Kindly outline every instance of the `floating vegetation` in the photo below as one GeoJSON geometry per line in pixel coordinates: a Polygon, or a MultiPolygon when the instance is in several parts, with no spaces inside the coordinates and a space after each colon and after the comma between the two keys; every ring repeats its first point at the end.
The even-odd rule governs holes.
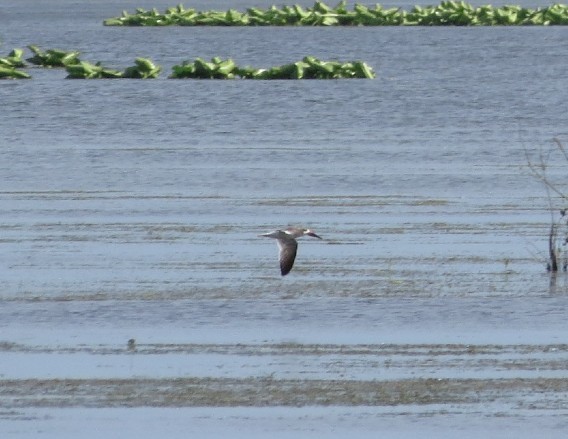
{"type": "MultiPolygon", "coordinates": [[[[218,57],[212,58],[210,62],[198,58],[193,61],[185,61],[180,65],[173,66],[170,78],[219,79],[236,79],[234,78],[267,80],[288,79],[339,79],[354,78],[371,79],[375,77],[373,69],[364,62],[360,61],[345,62],[333,61],[322,61],[312,56],[306,56],[300,61],[270,68],[239,67],[232,59],[224,60],[218,57]]],[[[114,79],[121,78],[144,79],[157,78],[163,68],[146,58],[139,57],[135,59],[135,64],[122,71],[104,67],[100,61],[94,64],[86,61],[82,61],[78,58],[79,52],[75,51],[70,52],[54,49],[43,51],[33,45],[28,46],[35,55],[28,61],[43,67],[65,67],[68,79],[114,79]]],[[[23,50],[15,49],[5,58],[0,58],[0,78],[31,78],[27,73],[17,70],[16,67],[25,65],[22,60],[23,50]]]]}
{"type": "Polygon", "coordinates": [[[6,57],[0,58],[0,79],[28,79],[32,77],[27,73],[16,69],[21,67],[25,67],[25,63],[22,57],[24,53],[22,49],[13,49],[6,57]]]}
{"type": "Polygon", "coordinates": [[[81,61],[77,64],[66,66],[66,70],[68,74],[67,78],[72,79],[106,79],[121,78],[123,74],[119,71],[106,68],[102,66],[100,62],[93,64],[85,61],[81,61]]]}
{"type": "Polygon", "coordinates": [[[243,12],[232,9],[225,11],[198,11],[192,8],[185,9],[182,4],[168,8],[162,14],[156,9],[146,10],[139,7],[133,15],[124,10],[121,16],[104,20],[105,26],[167,26],[171,25],[190,26],[400,26],[472,26],[481,25],[485,26],[506,25],[568,25],[568,4],[555,4],[542,8],[530,9],[515,5],[496,7],[489,5],[475,7],[462,1],[442,1],[438,6],[414,6],[409,12],[399,8],[383,8],[380,4],[370,7],[355,3],[352,9],[348,10],[346,1],[342,1],[333,8],[321,1],[316,1],[312,8],[304,8],[298,5],[278,7],[272,6],[267,9],[252,7],[243,12]]]}
{"type": "Polygon", "coordinates": [[[24,53],[22,49],[13,49],[8,56],[0,59],[0,66],[4,67],[13,68],[17,68],[24,67],[25,63],[22,57],[24,53]]]}
{"type": "Polygon", "coordinates": [[[223,60],[218,57],[212,58],[211,63],[199,58],[192,62],[186,61],[179,65],[172,66],[173,72],[170,78],[220,79],[232,79],[236,78],[268,80],[287,79],[334,79],[357,78],[371,79],[375,77],[373,70],[366,63],[359,61],[343,63],[335,61],[323,61],[311,56],[306,56],[301,61],[267,69],[261,69],[250,67],[238,67],[232,59],[223,60]]]}
{"type": "Polygon", "coordinates": [[[0,79],[30,79],[31,77],[28,73],[24,72],[13,67],[8,67],[1,65],[0,66],[0,79]]]}
{"type": "Polygon", "coordinates": [[[161,71],[161,67],[155,64],[149,59],[139,57],[135,59],[135,65],[126,69],[122,74],[122,78],[146,79],[150,79],[157,78],[161,71]]]}
{"type": "Polygon", "coordinates": [[[129,78],[141,79],[156,78],[161,71],[161,67],[156,65],[150,60],[143,58],[136,58],[135,65],[124,70],[123,72],[103,67],[100,62],[93,64],[85,61],[81,61],[77,64],[70,65],[66,67],[68,74],[67,78],[72,79],[106,79],[129,78]]]}
{"type": "Polygon", "coordinates": [[[27,59],[31,64],[47,67],[65,67],[80,63],[79,56],[80,52],[74,51],[68,52],[56,49],[51,49],[44,51],[33,45],[29,45],[28,48],[34,53],[33,57],[27,59]]]}

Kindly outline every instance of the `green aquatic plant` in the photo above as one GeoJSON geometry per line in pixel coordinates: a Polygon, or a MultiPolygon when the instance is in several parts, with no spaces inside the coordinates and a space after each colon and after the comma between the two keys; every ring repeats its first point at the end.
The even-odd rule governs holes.
{"type": "Polygon", "coordinates": [[[495,7],[488,5],[477,7],[463,1],[442,1],[438,6],[414,6],[409,12],[399,8],[384,9],[380,4],[370,7],[357,3],[349,10],[344,0],[332,7],[321,1],[316,1],[312,7],[304,8],[300,5],[284,6],[280,8],[272,6],[267,9],[251,7],[242,12],[232,9],[225,11],[198,11],[192,8],[186,9],[182,4],[168,8],[162,14],[155,8],[148,10],[139,7],[133,15],[124,10],[121,16],[104,20],[104,26],[167,26],[171,25],[190,26],[399,26],[468,26],[483,25],[487,26],[504,25],[568,25],[568,5],[557,3],[547,7],[532,9],[514,5],[495,7]]]}
{"type": "Polygon", "coordinates": [[[88,62],[82,61],[77,64],[70,65],[65,68],[68,74],[67,79],[108,79],[129,78],[142,79],[155,78],[159,75],[161,68],[148,59],[144,58],[136,58],[135,65],[127,68],[123,72],[103,67],[100,62],[93,64],[88,62]]]}
{"type": "Polygon", "coordinates": [[[122,78],[146,79],[150,79],[157,78],[161,71],[161,67],[155,64],[149,59],[139,57],[135,59],[135,65],[127,68],[125,70],[122,74],[122,78]]]}
{"type": "Polygon", "coordinates": [[[18,68],[25,67],[25,63],[23,59],[22,59],[24,51],[21,49],[16,48],[11,51],[6,57],[0,58],[0,79],[28,79],[32,77],[27,73],[16,69],[18,68]]]}
{"type": "Polygon", "coordinates": [[[22,57],[24,53],[22,49],[18,49],[16,48],[11,51],[8,56],[0,59],[0,66],[11,68],[16,68],[25,67],[25,63],[22,57]]]}
{"type": "Polygon", "coordinates": [[[94,64],[84,61],[80,61],[79,63],[67,66],[66,70],[68,74],[67,79],[106,79],[121,78],[122,74],[120,71],[109,69],[102,66],[100,62],[94,64]]]}
{"type": "Polygon", "coordinates": [[[210,63],[199,58],[193,61],[185,61],[180,65],[173,66],[170,78],[219,79],[232,79],[236,78],[268,80],[289,79],[334,79],[357,78],[371,79],[376,76],[371,67],[362,61],[358,61],[342,63],[337,61],[322,61],[312,56],[306,56],[300,61],[267,69],[248,67],[238,67],[232,59],[223,60],[218,57],[212,58],[210,63]]]}
{"type": "Polygon", "coordinates": [[[0,79],[30,79],[31,77],[28,73],[18,70],[14,67],[8,67],[1,65],[0,66],[0,79]]]}
{"type": "Polygon", "coordinates": [[[33,57],[27,59],[30,63],[46,67],[66,67],[80,63],[79,56],[81,52],[73,51],[69,52],[57,49],[51,49],[43,51],[34,45],[29,45],[28,48],[34,53],[33,57]]]}
{"type": "Polygon", "coordinates": [[[170,78],[178,79],[183,78],[206,79],[232,79],[240,74],[238,68],[232,59],[223,60],[218,57],[213,57],[211,62],[207,62],[200,58],[196,58],[193,62],[185,61],[180,65],[173,65],[170,78]]]}
{"type": "MultiPolygon", "coordinates": [[[[375,77],[373,69],[363,61],[340,62],[336,61],[323,61],[311,56],[307,56],[296,62],[269,68],[240,67],[231,59],[222,59],[214,56],[209,62],[197,57],[194,61],[185,61],[181,64],[173,66],[170,78],[219,79],[233,79],[237,78],[246,79],[273,80],[290,79],[345,79],[352,78],[371,79],[375,77]]],[[[34,53],[44,61],[49,57],[57,57],[57,61],[51,58],[46,65],[55,66],[62,65],[64,59],[69,63],[65,65],[68,79],[110,79],[127,78],[142,79],[157,78],[163,68],[146,58],[136,57],[134,65],[121,71],[104,67],[101,62],[93,63],[79,60],[76,56],[79,52],[67,52],[59,50],[48,50],[43,52],[32,45],[34,53]]],[[[11,64],[0,61],[0,78],[30,78],[27,73],[17,70],[11,64]]],[[[15,49],[10,55],[14,60],[21,59],[23,51],[15,49]]]]}

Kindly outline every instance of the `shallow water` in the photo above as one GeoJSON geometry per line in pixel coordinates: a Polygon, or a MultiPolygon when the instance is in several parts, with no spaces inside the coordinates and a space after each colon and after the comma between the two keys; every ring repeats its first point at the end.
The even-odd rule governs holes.
{"type": "MultiPolygon", "coordinates": [[[[566,415],[565,390],[559,383],[565,378],[567,284],[563,273],[553,285],[545,270],[549,213],[544,188],[528,174],[526,152],[532,160],[553,147],[552,137],[567,140],[568,93],[565,86],[566,28],[207,29],[203,28],[118,29],[101,27],[102,20],[136,6],[165,8],[169,2],[74,2],[60,0],[31,9],[25,0],[1,5],[1,53],[29,44],[81,51],[83,59],[123,69],[137,56],[148,56],[165,68],[160,79],[144,81],[69,81],[61,70],[31,69],[32,81],[0,82],[4,110],[0,119],[1,141],[0,298],[0,375],[5,389],[22,388],[25,394],[16,402],[4,393],[0,398],[4,430],[24,438],[37,423],[55,438],[77,433],[76,414],[59,408],[93,406],[89,420],[126,418],[132,427],[149,414],[108,409],[109,401],[128,390],[122,379],[134,378],[142,399],[132,405],[157,406],[151,380],[242,379],[228,399],[240,401],[243,386],[254,385],[250,406],[266,404],[262,381],[268,377],[285,389],[289,380],[304,380],[306,387],[325,379],[350,386],[382,379],[386,385],[404,383],[421,395],[421,379],[475,380],[484,390],[492,381],[514,383],[512,389],[481,393],[477,403],[464,399],[463,389],[437,389],[439,399],[423,406],[401,398],[402,410],[390,413],[379,398],[361,415],[356,407],[334,418],[339,432],[341,415],[358,421],[361,435],[376,431],[376,421],[407,438],[421,415],[432,420],[424,427],[440,435],[472,413],[482,413],[498,433],[519,421],[530,425],[538,414],[541,428],[554,437],[564,431],[558,416],[566,415]],[[240,64],[270,66],[294,61],[308,54],[325,59],[364,59],[379,74],[375,81],[178,81],[166,79],[172,65],[197,57],[232,57],[240,64]],[[285,279],[279,276],[274,243],[256,235],[291,223],[313,227],[325,240],[302,240],[295,269],[285,279]],[[89,405],[56,383],[81,378],[94,388],[89,405]],[[541,384],[540,380],[557,380],[537,404],[529,390],[541,384]],[[41,401],[41,389],[52,392],[56,401],[46,415],[41,401]],[[138,350],[129,352],[126,342],[134,337],[138,350]],[[22,383],[42,379],[35,389],[22,383]]],[[[248,433],[291,434],[297,416],[311,420],[297,428],[302,432],[326,432],[329,418],[307,409],[275,415],[254,409],[232,412],[208,408],[213,419],[228,417],[225,433],[250,416],[256,422],[248,433]]],[[[308,403],[352,404],[322,385],[308,403]]],[[[564,178],[564,161],[552,156],[551,178],[564,178]]],[[[150,415],[158,425],[168,425],[171,413],[154,411],[150,415]]],[[[188,397],[174,400],[177,408],[196,404],[188,397]]],[[[470,421],[463,427],[472,434],[485,430],[470,421]]],[[[202,433],[220,434],[219,429],[205,422],[202,433]]],[[[206,394],[219,384],[200,381],[206,394]]],[[[208,405],[227,406],[228,402],[210,400],[208,405]]],[[[304,405],[291,397],[283,405],[304,405]]]]}

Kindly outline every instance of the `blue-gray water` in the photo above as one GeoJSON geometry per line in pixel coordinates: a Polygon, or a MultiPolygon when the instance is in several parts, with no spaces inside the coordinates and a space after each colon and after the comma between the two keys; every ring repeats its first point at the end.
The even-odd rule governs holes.
{"type": "MultiPolygon", "coordinates": [[[[175,2],[93,2],[63,1],[41,2],[6,0],[0,6],[0,55],[27,45],[81,51],[81,58],[123,70],[138,56],[149,57],[164,68],[160,80],[65,80],[65,71],[31,68],[32,81],[1,81],[0,144],[0,274],[0,341],[36,346],[83,345],[124,345],[130,337],[141,343],[455,343],[566,343],[568,297],[563,274],[554,289],[545,270],[549,216],[545,188],[528,173],[527,163],[553,148],[552,137],[568,142],[567,27],[470,28],[103,28],[102,20],[138,6],[164,8],[175,2]],[[166,79],[173,65],[199,57],[232,57],[238,64],[268,67],[298,60],[307,54],[326,59],[365,60],[378,73],[375,80],[313,81],[202,81],[166,79]],[[284,279],[279,275],[275,242],[256,235],[291,223],[313,227],[325,240],[302,240],[295,269],[284,279]]],[[[560,183],[568,164],[556,154],[551,160],[550,176],[560,183]]],[[[241,1],[191,4],[199,9],[251,6],[241,1]]],[[[183,376],[193,373],[179,366],[176,372],[183,376]]],[[[76,376],[71,367],[60,376],[76,376]]],[[[269,372],[287,376],[287,368],[269,372]]],[[[0,373],[9,378],[13,373],[9,367],[0,373]]]]}

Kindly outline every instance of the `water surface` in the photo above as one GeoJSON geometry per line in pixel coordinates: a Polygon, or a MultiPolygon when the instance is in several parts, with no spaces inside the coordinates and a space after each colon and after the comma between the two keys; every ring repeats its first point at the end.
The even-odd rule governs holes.
{"type": "MultiPolygon", "coordinates": [[[[255,405],[262,405],[263,379],[306,379],[306,385],[328,379],[352,381],[436,378],[441,379],[517,380],[512,395],[502,390],[503,405],[483,413],[499,429],[492,412],[515,416],[516,407],[533,407],[519,415],[528,424],[536,409],[552,436],[562,430],[556,420],[567,408],[556,403],[565,390],[554,385],[539,404],[531,404],[529,389],[541,380],[564,378],[567,284],[562,274],[553,288],[545,269],[549,215],[544,188],[527,173],[527,159],[553,147],[552,137],[567,140],[568,93],[565,86],[566,28],[103,28],[101,20],[137,6],[165,8],[168,2],[58,2],[32,8],[29,2],[9,2],[0,8],[2,52],[30,44],[81,51],[83,59],[123,70],[138,56],[147,56],[165,68],[160,80],[70,81],[61,70],[31,69],[32,81],[0,82],[4,110],[0,118],[1,146],[0,236],[2,380],[44,379],[40,387],[66,395],[50,379],[121,379],[138,376],[141,394],[153,395],[148,379],[251,379],[261,387],[255,405]],[[295,61],[306,55],[339,60],[363,59],[379,74],[374,81],[198,81],[166,79],[172,65],[197,57],[233,57],[240,65],[271,66],[295,61]],[[291,223],[312,227],[326,239],[301,242],[296,268],[285,279],[279,276],[274,243],[256,235],[291,223]],[[431,346],[460,345],[451,363],[441,361],[431,346]],[[353,355],[344,350],[361,345],[371,345],[371,354],[353,355]],[[210,352],[202,346],[244,346],[252,348],[210,352]],[[467,346],[496,345],[488,353],[467,352],[467,346]],[[291,351],[262,351],[291,342],[291,351]],[[382,344],[394,344],[399,351],[379,352],[382,344]],[[127,351],[126,341],[136,339],[138,351],[127,351]],[[419,365],[398,357],[419,358],[419,365]]],[[[437,413],[431,428],[456,422],[441,405],[417,409],[419,413],[437,413]]],[[[32,389],[16,415],[43,418],[32,389]]],[[[457,417],[474,413],[492,397],[486,393],[477,406],[461,398],[457,417]]],[[[552,156],[551,178],[563,178],[565,162],[552,156]]],[[[123,393],[125,383],[113,382],[98,391],[123,393]]],[[[360,415],[370,430],[378,413],[360,415]]],[[[405,421],[391,421],[402,435],[409,428],[405,421]]],[[[453,390],[441,399],[448,404],[462,390],[453,390]]],[[[65,405],[84,406],[80,399],[67,398],[65,405]]],[[[56,435],[61,426],[56,423],[44,427],[56,435]]],[[[73,421],[54,410],[61,422],[73,421]]]]}

